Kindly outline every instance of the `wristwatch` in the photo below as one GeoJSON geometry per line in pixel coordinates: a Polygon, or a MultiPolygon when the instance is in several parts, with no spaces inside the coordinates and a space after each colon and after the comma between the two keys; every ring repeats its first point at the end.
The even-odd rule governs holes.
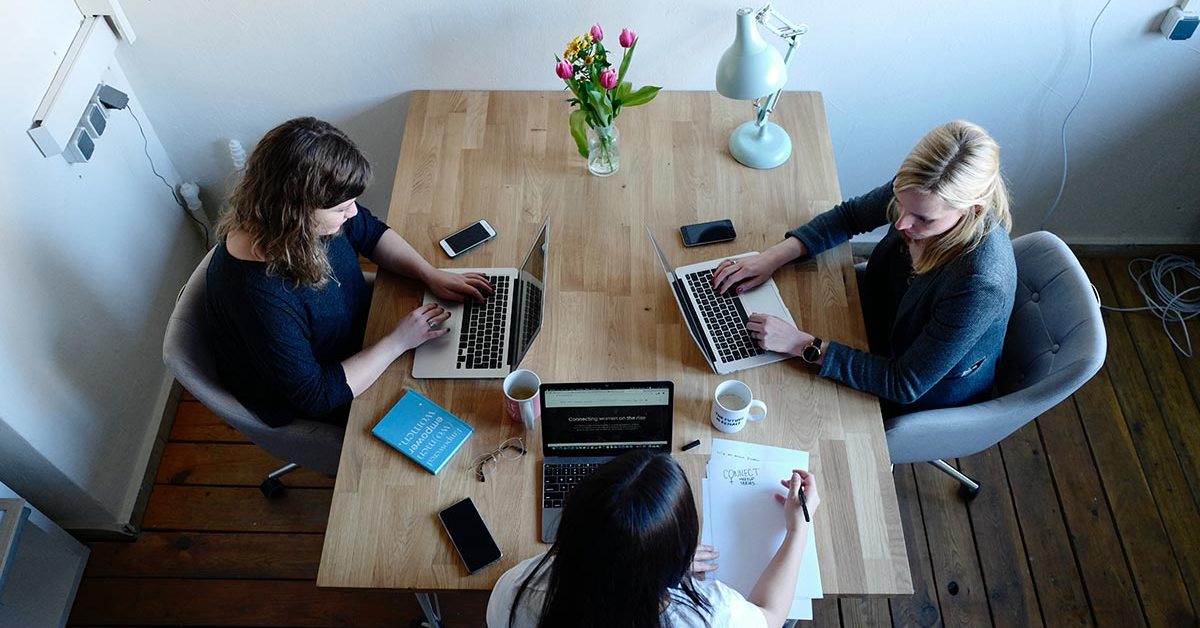
{"type": "Polygon", "coordinates": [[[800,356],[806,363],[815,364],[821,359],[822,352],[821,346],[823,341],[819,338],[814,337],[810,343],[802,349],[800,356]]]}

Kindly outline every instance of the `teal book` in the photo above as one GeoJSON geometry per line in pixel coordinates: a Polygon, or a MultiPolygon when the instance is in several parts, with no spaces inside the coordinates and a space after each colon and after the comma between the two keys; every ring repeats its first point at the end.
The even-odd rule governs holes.
{"type": "Polygon", "coordinates": [[[371,431],[375,436],[407,456],[432,473],[437,474],[462,446],[474,431],[472,427],[417,392],[410,389],[387,413],[371,431]]]}

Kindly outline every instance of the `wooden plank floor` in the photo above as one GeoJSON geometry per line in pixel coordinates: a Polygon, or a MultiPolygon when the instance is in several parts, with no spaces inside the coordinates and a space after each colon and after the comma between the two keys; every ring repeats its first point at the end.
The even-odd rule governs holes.
{"type": "MultiPolygon", "coordinates": [[[[954,481],[926,465],[900,465],[894,471],[916,593],[909,597],[824,599],[814,604],[816,626],[1197,626],[1200,593],[1200,362],[1175,353],[1157,321],[1147,314],[1104,313],[1110,349],[1104,369],[1073,396],[995,447],[956,463],[985,487],[970,505],[959,500],[954,481]]],[[[412,595],[394,592],[318,590],[314,585],[332,489],[332,480],[307,470],[287,475],[288,495],[274,502],[263,499],[256,488],[263,475],[280,464],[241,437],[188,395],[180,405],[138,541],[91,543],[93,553],[69,623],[75,626],[417,626],[419,611],[412,595]]],[[[1121,258],[1087,258],[1083,264],[1106,305],[1137,307],[1142,302],[1121,258]]],[[[440,596],[449,626],[481,626],[487,594],[464,593],[440,596]]]]}

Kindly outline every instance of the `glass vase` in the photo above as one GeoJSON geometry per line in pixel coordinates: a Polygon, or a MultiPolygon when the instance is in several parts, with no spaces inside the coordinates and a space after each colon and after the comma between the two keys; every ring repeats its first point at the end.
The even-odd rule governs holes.
{"type": "Polygon", "coordinates": [[[618,171],[620,165],[619,142],[620,137],[618,129],[613,125],[602,127],[588,127],[588,169],[594,175],[603,177],[611,175],[618,171]]]}

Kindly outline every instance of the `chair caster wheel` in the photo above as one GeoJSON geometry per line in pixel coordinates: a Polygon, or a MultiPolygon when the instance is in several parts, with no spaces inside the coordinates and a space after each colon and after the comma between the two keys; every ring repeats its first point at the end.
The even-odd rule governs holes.
{"type": "Polygon", "coordinates": [[[267,499],[274,499],[280,497],[285,493],[286,487],[278,478],[267,478],[259,486],[260,490],[267,499]]]}
{"type": "Polygon", "coordinates": [[[964,484],[960,484],[959,491],[960,497],[965,501],[972,501],[978,494],[981,488],[980,485],[972,488],[964,484]]]}

